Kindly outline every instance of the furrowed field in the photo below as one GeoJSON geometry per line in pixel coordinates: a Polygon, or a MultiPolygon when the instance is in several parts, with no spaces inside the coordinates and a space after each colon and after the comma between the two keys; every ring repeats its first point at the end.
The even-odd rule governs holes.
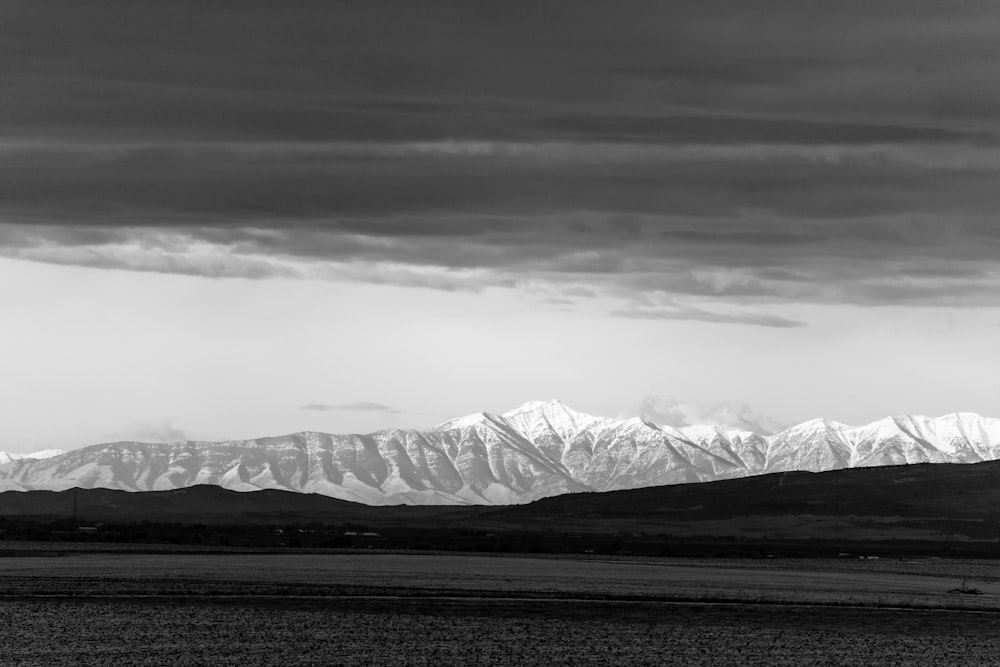
{"type": "Polygon", "coordinates": [[[995,664],[1000,649],[1000,573],[992,561],[760,560],[713,560],[501,557],[375,553],[291,554],[76,553],[54,549],[41,556],[9,547],[0,561],[0,663],[33,665],[88,664],[495,664],[528,665],[674,664],[695,665],[765,664],[995,664]]]}

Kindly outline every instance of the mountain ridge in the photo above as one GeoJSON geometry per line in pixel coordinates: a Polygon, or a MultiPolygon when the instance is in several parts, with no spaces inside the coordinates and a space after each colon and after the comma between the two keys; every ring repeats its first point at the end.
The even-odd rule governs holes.
{"type": "Polygon", "coordinates": [[[8,463],[15,460],[28,459],[40,459],[51,458],[65,453],[65,451],[60,449],[49,449],[25,453],[20,453],[0,451],[0,464],[8,463]]]}
{"type": "Polygon", "coordinates": [[[715,426],[663,426],[638,417],[621,420],[585,414],[554,401],[533,401],[501,414],[483,412],[448,420],[425,430],[387,429],[367,434],[336,435],[311,431],[247,440],[146,443],[126,441],[93,445],[44,459],[15,459],[0,465],[0,490],[62,490],[75,487],[146,491],[174,489],[209,484],[242,492],[271,488],[318,494],[373,505],[400,504],[521,504],[565,493],[615,490],[726,479],[797,470],[816,472],[846,468],[921,463],[969,463],[1000,459],[1000,421],[969,413],[954,413],[936,418],[914,415],[889,417],[858,427],[823,419],[811,420],[771,435],[715,426]]]}

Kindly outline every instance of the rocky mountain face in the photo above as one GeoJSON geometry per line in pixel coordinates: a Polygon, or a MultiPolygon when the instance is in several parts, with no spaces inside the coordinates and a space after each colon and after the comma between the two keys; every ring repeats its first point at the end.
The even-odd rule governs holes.
{"type": "Polygon", "coordinates": [[[794,470],[821,471],[845,468],[932,462],[972,462],[1000,459],[1000,420],[964,413],[935,418],[909,416],[884,419],[858,428],[826,420],[810,421],[769,437],[745,431],[703,426],[673,428],[638,419],[614,420],[579,413],[556,401],[528,403],[502,415],[482,413],[448,421],[425,431],[390,429],[364,435],[335,435],[311,432],[251,440],[157,444],[122,442],[90,446],[48,458],[11,460],[0,465],[0,490],[56,490],[99,487],[134,491],[165,490],[207,484],[242,491],[272,488],[319,494],[369,504],[516,504],[570,492],[603,491],[723,479],[794,470]]]}

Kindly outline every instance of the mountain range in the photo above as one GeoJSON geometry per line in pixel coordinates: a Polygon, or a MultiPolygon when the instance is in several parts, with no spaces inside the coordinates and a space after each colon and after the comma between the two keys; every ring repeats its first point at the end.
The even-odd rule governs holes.
{"type": "Polygon", "coordinates": [[[746,477],[774,472],[811,471],[919,463],[970,463],[1000,459],[1000,420],[963,412],[938,418],[911,416],[886,418],[858,428],[827,420],[812,420],[773,435],[709,426],[672,427],[637,418],[618,420],[578,412],[557,401],[534,401],[503,414],[479,413],[448,421],[426,430],[388,429],[365,435],[341,435],[307,432],[275,437],[217,442],[194,441],[160,444],[119,442],[89,446],[45,458],[19,458],[0,464],[0,491],[61,490],[75,487],[119,489],[129,491],[160,491],[207,484],[238,491],[277,489],[317,494],[374,505],[409,504],[520,504],[565,493],[615,490],[746,477]]]}

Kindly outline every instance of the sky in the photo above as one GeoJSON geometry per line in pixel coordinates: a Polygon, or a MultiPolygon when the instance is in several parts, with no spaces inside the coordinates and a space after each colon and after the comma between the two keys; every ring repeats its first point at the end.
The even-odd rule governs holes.
{"type": "Polygon", "coordinates": [[[423,427],[476,411],[504,412],[528,400],[557,398],[578,410],[608,416],[642,416],[672,424],[715,423],[774,430],[819,416],[859,425],[892,414],[1000,413],[1000,5],[990,2],[886,1],[492,1],[102,2],[11,0],[0,5],[0,450],[68,449],[105,441],[251,438],[299,431],[364,432],[384,427],[423,427]]]}

